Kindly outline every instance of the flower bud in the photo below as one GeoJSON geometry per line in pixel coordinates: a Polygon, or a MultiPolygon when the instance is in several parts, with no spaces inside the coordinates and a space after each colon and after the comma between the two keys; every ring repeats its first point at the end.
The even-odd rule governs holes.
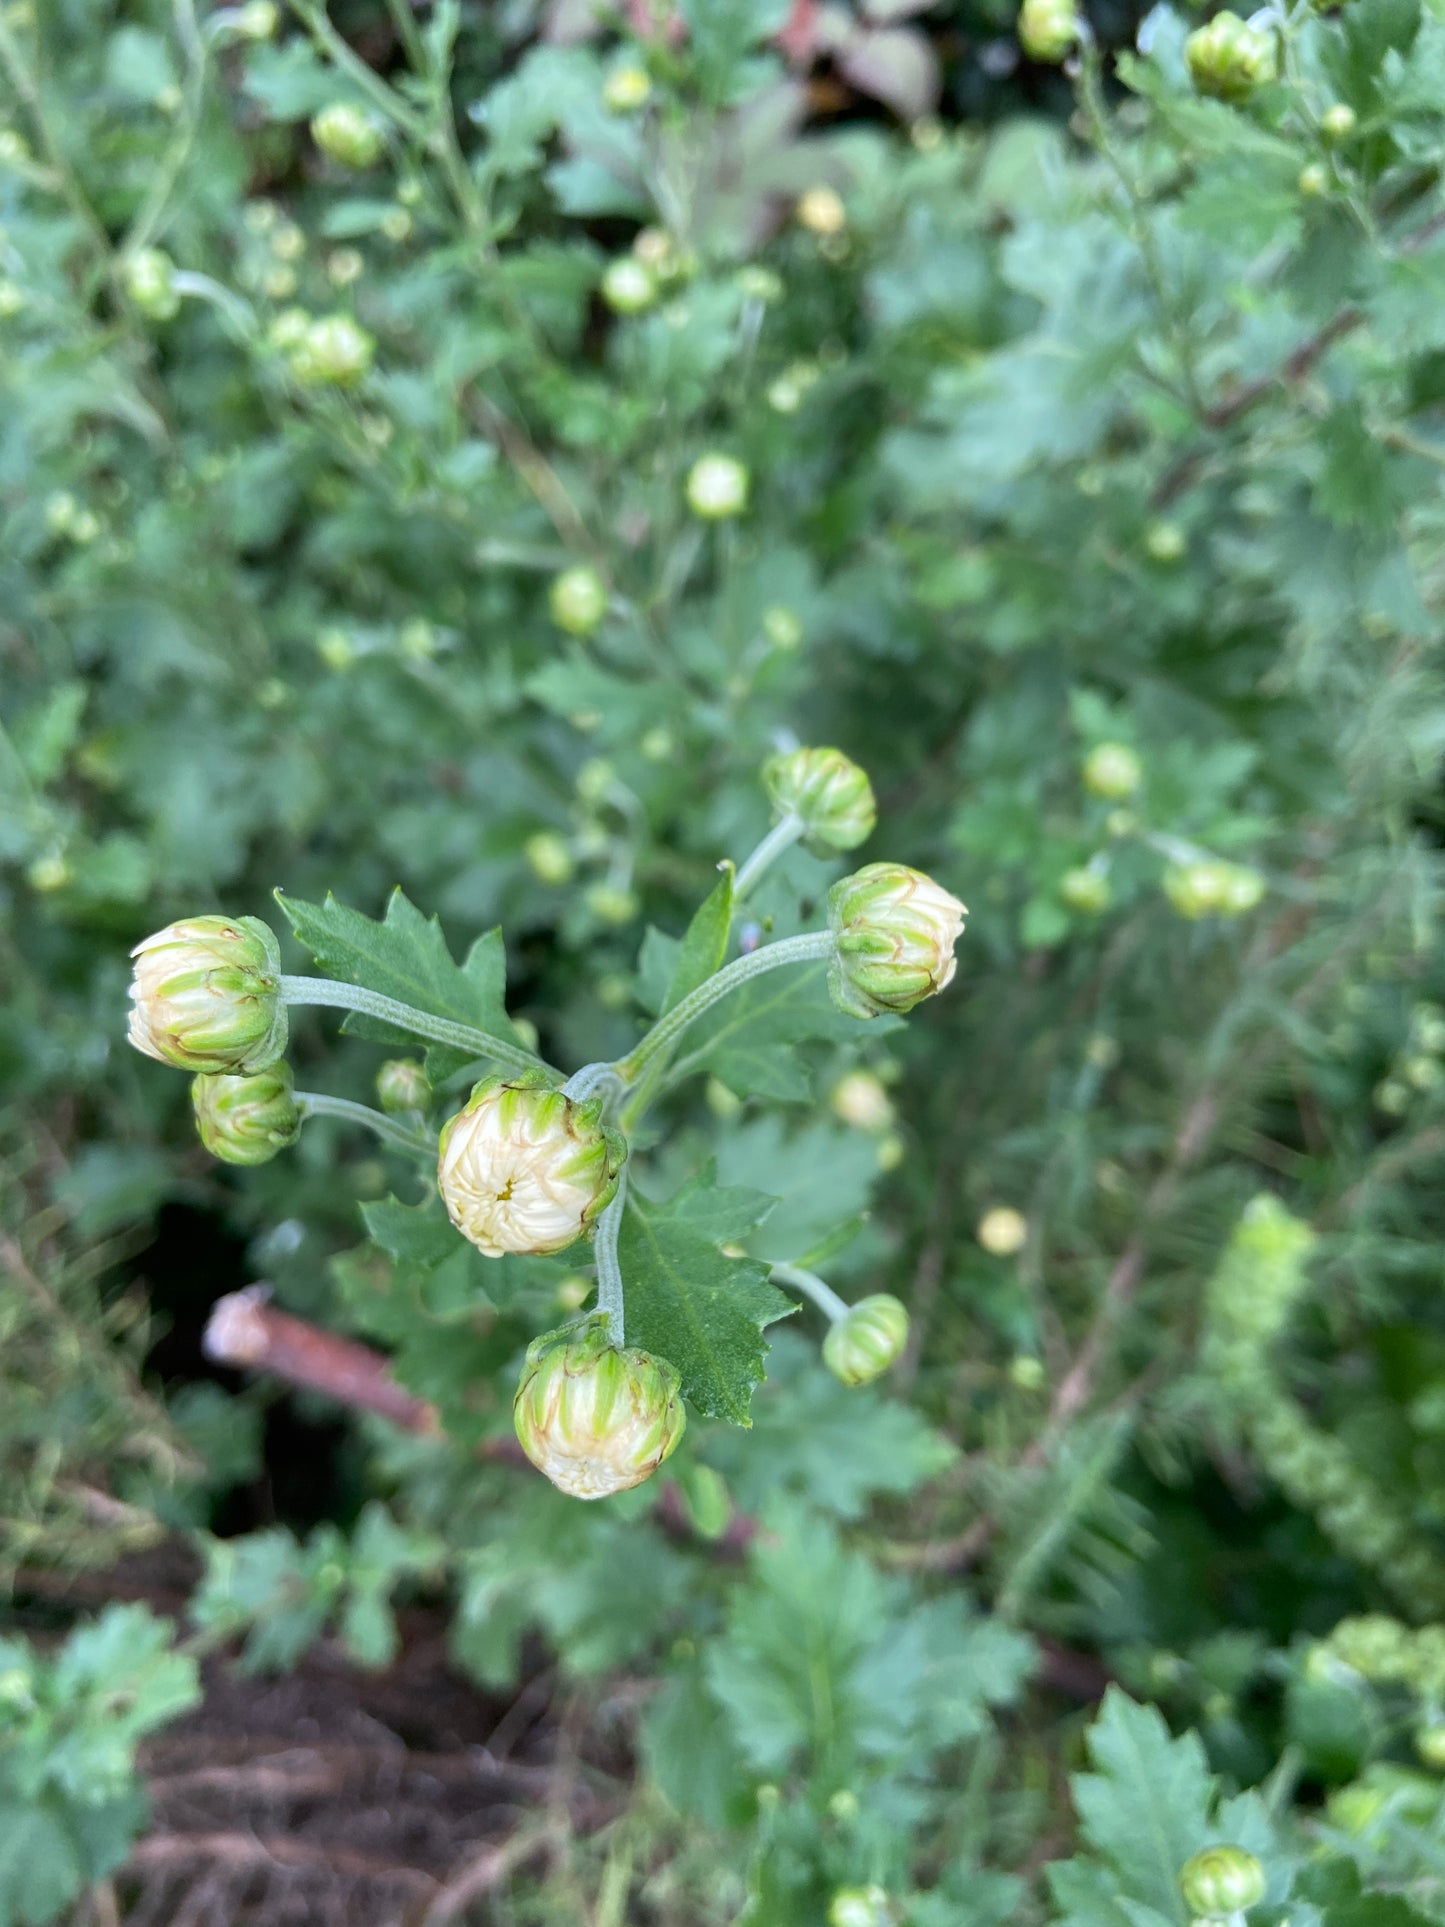
{"type": "Polygon", "coordinates": [[[128,257],[124,265],[124,279],[127,294],[134,306],[148,318],[162,322],[173,318],[179,310],[180,299],[173,286],[174,263],[164,249],[144,248],[128,257]]]}
{"type": "Polygon", "coordinates": [[[1333,145],[1342,143],[1350,138],[1356,129],[1357,117],[1354,110],[1347,103],[1337,102],[1329,106],[1320,117],[1320,131],[1325,140],[1333,145]]]}
{"type": "Polygon", "coordinates": [[[887,1129],[893,1118],[893,1108],[883,1084],[874,1073],[864,1070],[853,1070],[844,1075],[832,1091],[831,1102],[835,1114],[845,1123],[856,1129],[871,1132],[880,1132],[887,1129]]]}
{"type": "Polygon", "coordinates": [[[1152,560],[1163,565],[1171,565],[1181,560],[1186,550],[1186,538],[1178,524],[1167,520],[1152,522],[1145,531],[1144,544],[1147,553],[1152,560]]]}
{"type": "Polygon", "coordinates": [[[264,1164],[297,1140],[303,1117],[295,1101],[291,1073],[283,1061],[273,1066],[254,1075],[200,1074],[193,1079],[191,1092],[196,1124],[203,1145],[215,1157],[230,1164],[253,1166],[264,1164]]]}
{"type": "Polygon", "coordinates": [[[1142,780],[1142,766],[1135,752],[1124,744],[1108,742],[1094,747],[1085,758],[1082,767],[1082,777],[1085,788],[1096,797],[1113,801],[1129,797],[1137,791],[1142,780]]]}
{"type": "Polygon", "coordinates": [[[829,923],[834,942],[828,985],[835,1006],[848,1014],[867,1019],[886,1012],[905,1013],[952,982],[956,967],[954,946],[963,929],[965,907],[928,876],[900,864],[874,863],[834,884],[829,894],[829,923]]]}
{"type": "Polygon", "coordinates": [[[823,1359],[829,1370],[845,1385],[856,1386],[871,1382],[890,1368],[902,1354],[909,1332],[909,1314],[898,1298],[888,1294],[875,1294],[859,1301],[830,1328],[823,1345],[823,1359]]]}
{"type": "Polygon", "coordinates": [[[286,1008],[280,994],[280,952],[275,936],[263,922],[249,917],[202,916],[174,923],[135,946],[128,1040],[146,1055],[185,1070],[253,1075],[271,1066],[285,1051],[288,1029],[286,1008]]]}
{"type": "Polygon", "coordinates": [[[829,1927],[888,1927],[890,1913],[887,1892],[876,1884],[863,1887],[837,1889],[831,1900],[827,1916],[829,1927]]]}
{"type": "Polygon", "coordinates": [[[1329,191],[1330,177],[1328,169],[1318,161],[1306,164],[1300,171],[1296,183],[1299,192],[1306,197],[1315,198],[1321,197],[1329,191]]]}
{"type": "Polygon", "coordinates": [[[635,112],[646,103],[652,92],[652,82],[646,70],[638,65],[627,65],[613,70],[605,79],[602,90],[602,101],[610,111],[618,114],[635,112]]]}
{"type": "Polygon", "coordinates": [[[378,1100],[383,1110],[389,1114],[426,1111],[432,1102],[433,1088],[422,1065],[414,1059],[384,1061],[377,1073],[375,1083],[378,1100]]]}
{"type": "Polygon", "coordinates": [[[600,290],[604,303],[616,313],[625,316],[641,313],[654,304],[657,296],[657,284],[651,269],[630,254],[612,260],[603,273],[600,290]]]}
{"type": "Polygon", "coordinates": [[[348,102],[335,102],[320,110],[311,120],[311,134],[318,148],[330,158],[345,166],[358,170],[368,169],[376,164],[383,150],[382,132],[362,108],[348,102]]]}
{"type": "Polygon", "coordinates": [[[776,271],[760,264],[748,264],[738,270],[734,280],[738,288],[747,300],[771,304],[781,299],[784,292],[784,283],[776,271]]]}
{"type": "Polygon", "coordinates": [[[608,595],[605,583],[595,569],[584,564],[568,567],[555,577],[549,589],[549,609],[554,622],[571,635],[586,636],[594,632],[605,616],[608,604],[608,595]]]}
{"type": "Polygon", "coordinates": [[[548,885],[561,886],[570,881],[575,867],[572,852],[565,838],[554,832],[542,831],[530,836],[523,847],[527,863],[538,880],[548,885]]]}
{"type": "Polygon", "coordinates": [[[1080,37],[1080,19],[1072,0],[1024,0],[1018,15],[1016,30],[1021,47],[1030,59],[1040,63],[1057,64],[1063,60],[1080,37]]]}
{"type": "Polygon", "coordinates": [[[476,1084],[464,1109],[446,1123],[439,1141],[438,1185],[453,1223],[486,1256],[543,1255],[565,1249],[588,1230],[614,1194],[626,1150],[625,1138],[604,1123],[600,1098],[577,1104],[552,1087],[540,1073],[525,1073],[509,1081],[495,1074],[476,1084]]]}
{"type": "Polygon", "coordinates": [[[1177,914],[1193,920],[1213,915],[1228,916],[1241,915],[1254,908],[1263,896],[1264,882],[1257,871],[1215,859],[1202,859],[1195,862],[1170,866],[1163,876],[1163,888],[1177,914]]]}
{"type": "Polygon", "coordinates": [[[779,651],[790,652],[798,648],[803,640],[803,625],[794,611],[783,605],[774,605],[764,611],[761,622],[764,637],[770,646],[779,651]]]}
{"type": "Polygon", "coordinates": [[[274,37],[279,23],[279,11],[275,0],[246,0],[237,13],[235,21],[235,31],[240,38],[253,42],[264,42],[274,37]]]}
{"type": "Polygon", "coordinates": [[[1273,33],[1254,27],[1229,10],[1216,14],[1207,24],[1190,34],[1185,41],[1185,57],[1191,81],[1198,92],[1233,104],[1244,104],[1259,86],[1276,78],[1276,48],[1273,33]]]}
{"type": "Polygon", "coordinates": [[[819,852],[852,850],[867,839],[876,823],[876,803],[867,774],[838,749],[803,749],[774,756],[763,768],[763,782],[777,817],[796,816],[805,825],[805,842],[819,852]]]}
{"type": "Polygon", "coordinates": [[[699,458],[690,471],[686,485],[687,500],[694,514],[705,520],[722,520],[741,514],[747,506],[750,480],[747,468],[734,458],[721,454],[708,454],[699,458]]]}
{"type": "Polygon", "coordinates": [[[1013,1256],[1023,1249],[1028,1237],[1028,1224],[1023,1214],[1012,1207],[996,1206],[985,1212],[977,1224],[975,1235],[983,1249],[996,1256],[1013,1256]]]}
{"type": "Polygon", "coordinates": [[[1222,1919],[1255,1906],[1264,1895],[1267,1880],[1262,1865],[1252,1854],[1232,1845],[1205,1849],[1186,1862],[1178,1876],[1180,1891],[1190,1912],[1206,1919],[1222,1919]]]}
{"type": "Polygon", "coordinates": [[[1445,1725],[1438,1721],[1416,1728],[1414,1741],[1417,1753],[1422,1762],[1433,1771],[1445,1773],[1445,1725]]]}
{"type": "Polygon", "coordinates": [[[1059,893],[1064,903],[1071,909],[1083,915],[1098,915],[1107,910],[1112,900],[1112,889],[1107,875],[1088,867],[1070,869],[1060,880],[1059,893]]]}
{"type": "Polygon", "coordinates": [[[297,379],[309,386],[353,387],[369,372],[374,357],[375,341],[368,332],[347,315],[326,316],[311,322],[300,339],[290,351],[291,368],[297,379]]]}
{"type": "Polygon", "coordinates": [[[640,1485],[653,1475],[675,1449],[687,1425],[678,1374],[671,1365],[637,1349],[618,1349],[608,1341],[608,1317],[595,1315],[583,1323],[544,1335],[531,1342],[513,1406],[516,1434],[529,1459],[565,1494],[590,1501],[640,1485]]]}
{"type": "Polygon", "coordinates": [[[588,910],[603,923],[615,926],[626,925],[637,916],[639,905],[635,893],[623,886],[601,881],[588,886],[584,894],[584,902],[588,910]]]}
{"type": "Polygon", "coordinates": [[[834,188],[826,184],[818,184],[805,191],[797,203],[795,213],[800,225],[819,236],[832,236],[841,233],[847,224],[847,212],[842,198],[834,188]]]}

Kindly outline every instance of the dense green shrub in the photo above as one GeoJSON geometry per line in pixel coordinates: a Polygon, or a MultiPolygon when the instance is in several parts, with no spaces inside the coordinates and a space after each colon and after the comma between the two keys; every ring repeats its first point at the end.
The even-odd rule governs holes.
{"type": "MultiPolygon", "coordinates": [[[[777,38],[792,10],[774,0],[687,0],[672,31],[460,0],[354,8],[14,0],[0,9],[0,828],[6,1177],[0,1324],[0,1568],[17,1580],[184,1534],[205,1562],[185,1628],[130,1614],[0,1648],[0,1921],[41,1922],[118,1864],[145,1816],[130,1762],[142,1732],[190,1702],[196,1653],[283,1670],[330,1632],[365,1666],[392,1659],[397,1596],[448,1599],[455,1660],[483,1683],[515,1681],[532,1633],[585,1691],[624,1666],[648,1676],[631,1807],[580,1851],[599,1920],[1188,1926],[1180,1870],[1209,1847],[1255,1856],[1197,1869],[1188,1891],[1256,1921],[1395,1927],[1438,1917],[1445,1665],[1445,1321],[1440,1306],[1445,997],[1437,930],[1445,361],[1445,8],[1402,0],[1199,22],[1156,7],[1115,74],[1069,9],[1027,8],[1024,44],[1070,65],[1072,120],[825,126],[777,38]],[[328,1097],[301,1127],[279,1073],[234,1174],[195,1142],[184,1083],[124,1047],[128,948],[182,917],[287,919],[318,966],[576,1070],[630,1059],[648,1023],[740,951],[819,925],[834,882],[880,857],[919,866],[971,906],[953,983],[899,1024],[835,1010],[817,963],[718,1006],[632,1133],[635,1194],[675,1238],[673,1303],[645,1325],[647,1350],[679,1367],[693,1419],[657,1479],[590,1507],[515,1462],[509,1406],[528,1342],[591,1305],[593,1250],[483,1258],[447,1226],[417,1162],[471,1083],[464,1051],[388,1076],[380,1144],[353,1128],[401,1034],[295,1009],[286,1062],[328,1097]],[[222,1538],[220,1501],[254,1469],[259,1390],[146,1378],[143,1277],[155,1214],[180,1203],[216,1218],[289,1315],[377,1352],[334,1518],[222,1538]],[[868,843],[781,850],[740,915],[716,871],[767,836],[769,758],[835,744],[871,777],[880,826],[868,843]],[[892,1383],[850,1389],[823,1368],[815,1309],[773,1327],[781,1266],[823,1272],[836,1293],[905,1300],[913,1331],[892,1383]],[[684,1333],[702,1301],[752,1335],[710,1395],[684,1333]],[[1081,1657],[1115,1682],[1084,1740],[1058,1689],[1081,1657]]],[[[519,1880],[517,1919],[569,1918],[567,1893],[519,1880]]],[[[207,1142],[225,1141],[252,1090],[214,1093],[207,1142]]]]}

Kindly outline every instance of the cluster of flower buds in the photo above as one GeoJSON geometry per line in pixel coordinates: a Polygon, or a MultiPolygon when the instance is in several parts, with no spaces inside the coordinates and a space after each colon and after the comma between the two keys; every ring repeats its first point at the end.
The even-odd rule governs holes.
{"type": "Polygon", "coordinates": [[[531,1343],[514,1403],[515,1432],[529,1459],[564,1493],[582,1499],[598,1499],[640,1485],[653,1475],[677,1447],[687,1424],[678,1375],[672,1366],[638,1349],[619,1349],[610,1342],[606,1315],[595,1315],[580,1323],[539,1337],[531,1343]]]}
{"type": "Polygon", "coordinates": [[[1023,0],[1017,20],[1017,32],[1020,45],[1029,59],[1045,64],[1057,64],[1063,61],[1080,38],[1081,20],[1072,0],[1023,0]]]}
{"type": "Polygon", "coordinates": [[[866,840],[876,824],[876,802],[867,774],[839,750],[828,748],[805,748],[776,755],[763,768],[763,783],[778,819],[792,817],[803,826],[804,842],[820,853],[849,851],[866,840]]]}
{"type": "Polygon", "coordinates": [[[1163,889],[1177,914],[1193,921],[1211,916],[1231,917],[1243,915],[1257,906],[1264,894],[1264,881],[1258,872],[1248,867],[1210,858],[1203,858],[1190,862],[1171,865],[1164,874],[1163,889]]]}
{"type": "Polygon", "coordinates": [[[306,387],[354,388],[369,373],[375,354],[375,341],[371,334],[348,315],[332,315],[313,319],[303,316],[301,328],[284,331],[274,328],[272,338],[282,347],[293,376],[306,387]]]}
{"type": "Polygon", "coordinates": [[[544,1255],[561,1251],[586,1233],[614,1196],[626,1152],[626,1138],[605,1122],[602,1099],[575,1102],[554,1086],[543,1071],[508,1078],[495,1074],[476,1084],[465,1107],[445,1124],[440,1137],[438,1185],[449,1215],[459,1231],[487,1257],[507,1254],[544,1255]]]}
{"type": "Polygon", "coordinates": [[[1257,89],[1275,78],[1277,67],[1276,41],[1271,31],[1253,25],[1226,9],[1189,35],[1185,43],[1185,58],[1192,83],[1198,92],[1235,105],[1247,102],[1257,89]]]}
{"type": "Polygon", "coordinates": [[[834,941],[828,985],[835,1005],[847,1014],[866,1019],[887,1013],[904,1014],[951,983],[956,967],[954,947],[962,930],[966,907],[926,875],[900,864],[874,863],[839,881],[829,892],[829,927],[834,941]]]}
{"type": "Polygon", "coordinates": [[[832,1324],[823,1344],[823,1359],[828,1368],[844,1385],[857,1386],[873,1381],[889,1369],[903,1353],[910,1327],[907,1308],[894,1296],[879,1293],[855,1302],[846,1315],[832,1324]]]}
{"type": "Polygon", "coordinates": [[[1196,1918],[1207,1921],[1225,1921],[1254,1907],[1263,1898],[1267,1884],[1263,1867],[1255,1856],[1236,1846],[1223,1845],[1202,1850],[1185,1863],[1178,1876],[1180,1891],[1186,1906],[1196,1918]]]}

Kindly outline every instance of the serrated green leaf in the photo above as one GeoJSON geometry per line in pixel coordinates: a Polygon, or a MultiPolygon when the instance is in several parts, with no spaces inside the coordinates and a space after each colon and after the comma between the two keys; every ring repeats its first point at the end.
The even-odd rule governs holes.
{"type": "MultiPolygon", "coordinates": [[[[327,976],[366,987],[428,1013],[468,1025],[513,1044],[518,1041],[505,1012],[505,956],[500,930],[490,931],[475,941],[462,967],[454,962],[437,917],[426,918],[397,888],[388,901],[384,921],[377,922],[327,896],[320,906],[277,892],[277,899],[295,934],[327,976]]],[[[414,1044],[411,1033],[359,1013],[350,1013],[342,1026],[345,1031],[383,1042],[414,1044]]],[[[435,1082],[471,1062],[466,1052],[434,1043],[427,1050],[427,1069],[435,1082]]]]}
{"type": "Polygon", "coordinates": [[[717,1190],[705,1173],[661,1205],[646,1203],[633,1193],[621,1230],[620,1257],[626,1294],[627,1342],[668,1360],[681,1375],[684,1394],[697,1411],[747,1427],[752,1390],[763,1377],[767,1347],[761,1335],[765,1327],[795,1310],[790,1300],[768,1282],[768,1267],[753,1261],[728,1258],[717,1248],[718,1225],[728,1226],[725,1237],[756,1221],[757,1194],[739,1199],[717,1190]]]}
{"type": "Polygon", "coordinates": [[[734,881],[733,872],[729,868],[695,914],[683,939],[662,1004],[662,1013],[669,1011],[717,972],[725,958],[732,921],[734,881]]]}
{"type": "MultiPolygon", "coordinates": [[[[689,1030],[673,1072],[707,1069],[738,1095],[768,1096],[783,1101],[807,1101],[812,1095],[811,1077],[793,1047],[808,1040],[853,1040],[861,1034],[861,1022],[837,1011],[829,999],[824,965],[783,968],[753,980],[722,1001],[689,1030]]],[[[894,1027],[894,1020],[879,1018],[867,1026],[870,1040],[894,1027]]]]}
{"type": "Polygon", "coordinates": [[[430,1199],[418,1206],[408,1206],[393,1196],[379,1202],[361,1204],[361,1215],[371,1240],[398,1261],[431,1267],[439,1265],[454,1256],[459,1246],[459,1235],[438,1200],[430,1199]]]}

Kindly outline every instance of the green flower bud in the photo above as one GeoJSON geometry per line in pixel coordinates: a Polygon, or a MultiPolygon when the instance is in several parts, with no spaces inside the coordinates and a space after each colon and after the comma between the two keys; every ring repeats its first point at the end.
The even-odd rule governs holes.
{"type": "Polygon", "coordinates": [[[180,308],[180,298],[173,286],[174,265],[169,254],[158,248],[145,248],[128,257],[124,265],[124,279],[128,297],[137,309],[150,319],[164,321],[173,318],[180,308]]]}
{"type": "Polygon", "coordinates": [[[375,1084],[378,1099],[383,1110],[389,1114],[427,1111],[433,1099],[433,1088],[421,1063],[413,1059],[384,1061],[377,1073],[375,1084]]]}
{"type": "Polygon", "coordinates": [[[549,590],[549,609],[553,620],[559,627],[576,636],[587,636],[594,632],[606,615],[608,604],[607,588],[598,572],[590,566],[580,563],[564,570],[554,578],[549,590]]]}
{"type": "Polygon", "coordinates": [[[741,514],[747,506],[750,480],[747,468],[734,458],[721,454],[708,454],[699,458],[690,471],[686,485],[687,502],[695,515],[704,520],[724,520],[741,514]]]}
{"type": "Polygon", "coordinates": [[[288,1029],[286,1008],[280,994],[280,952],[275,936],[263,922],[249,917],[202,916],[177,922],[147,938],[131,952],[135,960],[128,1036],[133,1046],[155,1059],[191,1071],[255,1074],[270,1067],[285,1051],[288,1029]]]}
{"type": "Polygon", "coordinates": [[[193,1079],[191,1095],[198,1132],[206,1149],[215,1157],[230,1164],[253,1166],[264,1164],[298,1139],[303,1117],[295,1102],[291,1074],[284,1062],[280,1062],[254,1075],[202,1074],[193,1079]]]}
{"type": "Polygon", "coordinates": [[[1328,193],[1330,184],[1329,170],[1320,162],[1310,162],[1302,168],[1297,178],[1297,188],[1300,193],[1309,198],[1318,198],[1328,193]]]}
{"type": "Polygon", "coordinates": [[[358,249],[349,246],[332,250],[326,258],[326,270],[328,278],[334,286],[343,287],[351,285],[362,277],[365,272],[365,258],[358,249]]]}
{"type": "Polygon", "coordinates": [[[1063,60],[1079,39],[1080,19],[1072,0],[1023,0],[1017,20],[1017,35],[1024,53],[1033,61],[1055,65],[1063,60]]]}
{"type": "Polygon", "coordinates": [[[804,749],[776,755],[763,767],[763,782],[777,818],[796,815],[806,826],[805,842],[820,853],[851,850],[866,840],[876,824],[876,802],[867,774],[838,749],[804,749]]]}
{"type": "Polygon", "coordinates": [[[764,611],[761,622],[764,637],[772,648],[789,653],[800,646],[803,638],[803,626],[795,612],[784,605],[774,605],[764,611]]]}
{"type": "Polygon", "coordinates": [[[854,1070],[845,1074],[831,1092],[831,1103],[835,1114],[845,1123],[856,1129],[871,1132],[882,1132],[888,1128],[893,1118],[893,1108],[883,1084],[874,1073],[864,1070],[854,1070]]]}
{"type": "Polygon", "coordinates": [[[1185,57],[1191,80],[1198,92],[1236,105],[1247,101],[1259,86],[1273,80],[1276,74],[1276,49],[1274,36],[1270,32],[1254,27],[1229,10],[1216,14],[1207,24],[1189,35],[1185,43],[1185,57]]]}
{"type": "Polygon", "coordinates": [[[780,300],[784,292],[784,283],[775,270],[759,264],[748,264],[738,270],[735,278],[738,289],[749,300],[770,304],[780,300]]]}
{"type": "Polygon", "coordinates": [[[828,984],[834,1004],[848,1014],[867,1019],[886,1012],[904,1014],[951,983],[956,967],[954,947],[963,930],[965,907],[928,876],[900,864],[874,863],[839,881],[829,892],[829,923],[834,942],[828,984]]]}
{"type": "Polygon", "coordinates": [[[290,351],[291,371],[304,385],[348,388],[357,384],[370,371],[375,351],[375,339],[348,315],[326,316],[309,323],[303,336],[290,351]]]}
{"type": "Polygon", "coordinates": [[[609,263],[602,277],[600,289],[603,300],[615,313],[625,316],[641,313],[654,304],[657,297],[657,284],[653,274],[646,264],[632,256],[621,256],[609,263]]]}
{"type": "Polygon", "coordinates": [[[527,839],[523,849],[526,861],[540,882],[560,887],[570,881],[575,867],[572,852],[566,840],[556,832],[538,832],[527,839]]]}
{"type": "Polygon", "coordinates": [[[564,1249],[588,1231],[614,1194],[626,1151],[625,1138],[604,1123],[601,1099],[574,1103],[537,1071],[508,1079],[495,1074],[476,1084],[464,1109],[447,1122],[439,1139],[438,1189],[454,1224],[485,1256],[544,1255],[564,1249]]]}
{"type": "Polygon", "coordinates": [[[634,64],[614,69],[604,81],[602,95],[604,103],[610,111],[621,114],[635,112],[647,102],[652,92],[652,82],[645,69],[634,64]]]}
{"type": "Polygon", "coordinates": [[[884,1889],[875,1884],[864,1887],[838,1889],[830,1902],[827,1919],[830,1927],[888,1927],[890,1912],[888,1897],[884,1889]]]}
{"type": "Polygon", "coordinates": [[[1140,787],[1143,773],[1140,759],[1132,749],[1120,743],[1109,742],[1096,745],[1085,758],[1082,767],[1082,779],[1085,787],[1092,795],[1106,800],[1117,801],[1133,795],[1140,787]]]}
{"type": "Polygon", "coordinates": [[[1186,550],[1186,540],[1183,532],[1176,523],[1169,521],[1158,521],[1150,524],[1145,532],[1144,541],[1146,552],[1152,560],[1164,565],[1172,565],[1182,559],[1186,550]]]}
{"type": "Polygon", "coordinates": [[[1163,877],[1163,887],[1173,908],[1182,916],[1194,920],[1213,915],[1232,916],[1244,914],[1258,904],[1264,894],[1264,882],[1257,871],[1215,859],[1202,859],[1195,862],[1170,866],[1163,877]]]}
{"type": "Polygon", "coordinates": [[[240,38],[253,42],[264,42],[274,37],[279,23],[279,10],[274,0],[248,0],[238,11],[235,20],[235,31],[240,38]]]}
{"type": "Polygon", "coordinates": [[[1357,124],[1357,118],[1353,109],[1346,103],[1336,102],[1326,109],[1320,118],[1320,130],[1324,139],[1332,145],[1343,143],[1353,135],[1357,124]]]}
{"type": "Polygon", "coordinates": [[[638,899],[630,889],[603,881],[589,886],[584,894],[585,906],[602,922],[617,927],[632,921],[638,913],[638,899]]]}
{"type": "Polygon", "coordinates": [[[530,1344],[514,1404],[514,1422],[518,1438],[529,1459],[564,1493],[587,1501],[639,1486],[654,1474],[677,1447],[687,1424],[678,1375],[672,1366],[638,1349],[618,1349],[609,1342],[607,1316],[595,1315],[583,1323],[543,1335],[530,1344]]]}
{"type": "Polygon", "coordinates": [[[1194,1915],[1213,1920],[1224,1919],[1255,1906],[1264,1895],[1267,1880],[1262,1865],[1253,1855],[1235,1846],[1220,1846],[1204,1850],[1187,1861],[1179,1873],[1179,1887],[1186,1905],[1194,1915]]]}
{"type": "Polygon", "coordinates": [[[318,148],[330,158],[352,169],[365,170],[375,165],[383,151],[383,137],[380,129],[364,110],[350,102],[335,102],[322,109],[311,121],[311,134],[318,148]]]}
{"type": "Polygon", "coordinates": [[[856,1386],[871,1382],[890,1368],[902,1354],[909,1332],[909,1315],[904,1305],[891,1294],[874,1294],[855,1303],[846,1315],[831,1326],[823,1345],[823,1360],[831,1372],[845,1385],[856,1386]]]}
{"type": "Polygon", "coordinates": [[[1416,1728],[1414,1736],[1416,1751],[1423,1763],[1433,1771],[1445,1773],[1445,1724],[1437,1721],[1416,1728]]]}
{"type": "Polygon", "coordinates": [[[995,1206],[986,1211],[977,1224],[975,1233],[978,1243],[991,1254],[997,1256],[1012,1256],[1022,1250],[1028,1239],[1028,1224],[1024,1215],[1013,1207],[995,1206]]]}
{"type": "Polygon", "coordinates": [[[1108,910],[1112,900],[1112,888],[1106,874],[1088,867],[1079,867],[1067,871],[1059,882],[1059,894],[1068,907],[1084,915],[1096,915],[1108,910]]]}
{"type": "Polygon", "coordinates": [[[795,214],[799,225],[819,236],[834,236],[842,233],[847,224],[847,210],[842,198],[834,188],[826,184],[817,184],[805,191],[796,204],[795,214]]]}

